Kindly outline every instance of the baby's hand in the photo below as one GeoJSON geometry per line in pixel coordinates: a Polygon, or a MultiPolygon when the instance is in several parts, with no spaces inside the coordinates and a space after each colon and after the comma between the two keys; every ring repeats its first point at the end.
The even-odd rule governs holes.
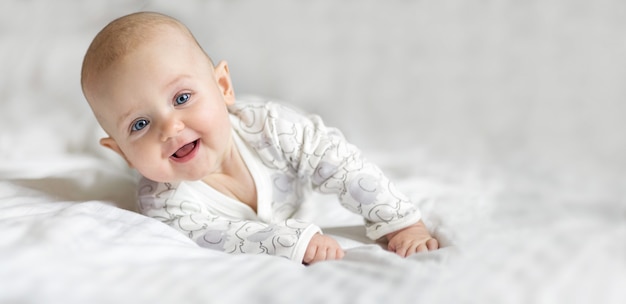
{"type": "Polygon", "coordinates": [[[423,252],[431,250],[435,250],[439,248],[439,244],[437,240],[431,236],[429,232],[421,220],[415,224],[397,231],[387,234],[388,244],[388,250],[392,251],[401,256],[406,257],[417,252],[423,252]]]}
{"type": "Polygon", "coordinates": [[[313,237],[309,243],[307,248],[303,259],[303,263],[307,265],[317,262],[327,260],[335,260],[340,259],[344,257],[344,252],[336,240],[328,236],[317,233],[313,237]]]}

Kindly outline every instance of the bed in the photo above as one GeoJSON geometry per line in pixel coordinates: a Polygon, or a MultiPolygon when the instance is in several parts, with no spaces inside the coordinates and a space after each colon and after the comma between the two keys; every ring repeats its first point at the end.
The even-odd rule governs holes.
{"type": "Polygon", "coordinates": [[[625,2],[615,0],[589,1],[436,1],[199,1],[10,1],[0,2],[0,276],[0,303],[626,303],[626,90],[625,2]],[[309,203],[325,233],[335,236],[347,251],[344,260],[302,266],[281,258],[258,255],[229,255],[202,248],[168,226],[134,212],[135,174],[117,156],[97,145],[102,133],[82,96],[78,80],[82,57],[94,34],[112,18],[142,9],[167,13],[185,22],[214,60],[228,60],[238,98],[262,98],[286,102],[324,117],[328,125],[337,126],[421,208],[425,222],[442,244],[441,250],[401,258],[384,250],[384,244],[366,240],[361,220],[340,207],[335,198],[317,194],[309,203]]]}

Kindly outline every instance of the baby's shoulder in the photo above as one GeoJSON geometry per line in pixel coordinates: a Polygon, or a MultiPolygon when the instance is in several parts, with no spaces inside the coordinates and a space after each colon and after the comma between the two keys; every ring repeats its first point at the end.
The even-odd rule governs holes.
{"type": "Polygon", "coordinates": [[[255,118],[271,116],[276,113],[280,113],[289,109],[284,103],[277,102],[275,101],[257,98],[248,98],[239,100],[228,108],[230,114],[238,118],[246,121],[250,121],[255,118]]]}
{"type": "Polygon", "coordinates": [[[283,129],[290,130],[294,128],[299,128],[313,124],[319,123],[322,119],[317,115],[313,115],[285,102],[268,100],[257,98],[239,100],[233,105],[229,107],[229,111],[233,119],[234,126],[236,130],[254,134],[258,134],[264,130],[277,130],[279,131],[283,129]]]}

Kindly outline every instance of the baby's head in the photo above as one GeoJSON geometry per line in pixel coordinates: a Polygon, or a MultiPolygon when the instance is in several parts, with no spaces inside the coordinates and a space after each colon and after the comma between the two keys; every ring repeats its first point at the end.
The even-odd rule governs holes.
{"type": "Polygon", "coordinates": [[[97,34],[88,49],[84,58],[81,76],[81,85],[85,96],[99,123],[109,136],[100,140],[102,145],[118,153],[133,167],[146,177],[158,181],[197,180],[208,174],[205,169],[198,169],[198,164],[212,168],[220,164],[222,154],[232,145],[227,106],[235,102],[227,64],[222,62],[215,66],[188,29],[180,22],[163,14],[142,12],[125,16],[112,21],[97,34]]]}
{"type": "MultiPolygon", "coordinates": [[[[81,86],[88,102],[93,108],[102,92],[98,92],[99,83],[106,72],[123,62],[126,56],[155,39],[164,35],[164,31],[172,32],[185,40],[195,48],[203,53],[211,66],[214,64],[198,43],[195,38],[185,25],[173,18],[162,14],[151,12],[140,12],[127,15],[114,20],[102,29],[92,41],[84,57],[81,74],[81,86]]],[[[101,118],[100,113],[94,109],[94,113],[100,122],[101,118]]]]}

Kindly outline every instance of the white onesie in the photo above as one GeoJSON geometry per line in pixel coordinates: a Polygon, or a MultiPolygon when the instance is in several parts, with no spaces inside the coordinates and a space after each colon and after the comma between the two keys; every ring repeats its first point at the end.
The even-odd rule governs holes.
{"type": "Polygon", "coordinates": [[[254,180],[257,191],[257,213],[247,205],[217,191],[201,181],[185,181],[177,183],[158,183],[142,177],[138,190],[139,210],[142,214],[160,220],[187,235],[201,246],[231,253],[262,253],[285,257],[301,263],[308,244],[314,234],[321,231],[319,227],[298,219],[297,212],[311,190],[337,194],[343,207],[364,217],[367,237],[375,240],[387,234],[415,223],[422,217],[415,205],[395,189],[394,185],[384,176],[378,167],[362,158],[358,149],[346,141],[337,129],[326,127],[317,115],[304,115],[274,102],[235,104],[229,108],[235,142],[254,180]]]}

